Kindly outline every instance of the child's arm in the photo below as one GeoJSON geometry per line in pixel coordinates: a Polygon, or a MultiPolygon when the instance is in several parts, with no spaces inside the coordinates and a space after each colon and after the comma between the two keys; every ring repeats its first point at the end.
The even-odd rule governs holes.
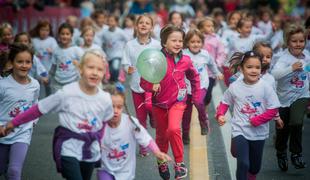
{"type": "Polygon", "coordinates": [[[190,65],[189,69],[185,72],[186,74],[186,78],[190,81],[192,94],[192,98],[195,105],[199,100],[200,96],[200,81],[199,74],[195,68],[194,67],[192,63],[190,63],[190,65]]]}
{"type": "Polygon", "coordinates": [[[278,113],[278,109],[276,108],[274,109],[267,109],[264,113],[254,117],[250,118],[250,121],[253,126],[256,127],[268,122],[269,121],[273,119],[277,114],[278,113]]]}

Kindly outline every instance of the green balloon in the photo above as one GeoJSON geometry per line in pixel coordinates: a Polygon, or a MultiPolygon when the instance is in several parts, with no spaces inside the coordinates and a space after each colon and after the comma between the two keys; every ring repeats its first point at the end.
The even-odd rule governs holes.
{"type": "Polygon", "coordinates": [[[156,84],[154,83],[159,83],[164,77],[166,73],[167,68],[167,64],[166,59],[164,55],[160,50],[154,49],[146,49],[141,52],[141,53],[138,58],[136,66],[137,66],[138,71],[143,78],[147,81],[156,84]]]}

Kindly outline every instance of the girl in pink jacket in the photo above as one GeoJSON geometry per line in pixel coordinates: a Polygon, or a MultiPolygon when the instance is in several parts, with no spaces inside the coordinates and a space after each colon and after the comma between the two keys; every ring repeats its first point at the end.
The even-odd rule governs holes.
{"type": "MultiPolygon", "coordinates": [[[[174,169],[175,167],[175,179],[180,179],[187,176],[187,169],[183,161],[183,146],[181,132],[181,125],[183,113],[186,107],[186,101],[187,95],[186,88],[185,77],[191,82],[192,94],[192,98],[194,103],[198,102],[200,94],[199,92],[200,88],[200,82],[198,73],[195,69],[189,56],[187,56],[182,54],[183,42],[185,34],[182,29],[172,25],[167,25],[162,29],[160,34],[162,50],[167,60],[167,71],[165,76],[159,84],[152,84],[141,78],[140,86],[147,91],[152,91],[153,95],[152,99],[153,107],[152,111],[153,117],[156,123],[156,142],[162,152],[167,153],[170,143],[175,161],[174,169]]],[[[167,161],[157,161],[160,175],[164,179],[170,179],[170,174],[167,161]]]]}

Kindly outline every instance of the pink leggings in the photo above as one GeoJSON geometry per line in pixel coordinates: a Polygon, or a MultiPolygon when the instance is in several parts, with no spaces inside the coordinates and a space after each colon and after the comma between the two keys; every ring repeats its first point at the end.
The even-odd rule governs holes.
{"type": "Polygon", "coordinates": [[[177,103],[168,109],[164,109],[156,106],[153,106],[153,116],[156,122],[156,142],[159,148],[162,152],[166,153],[168,152],[169,144],[170,143],[175,160],[176,164],[177,163],[183,162],[183,145],[181,133],[181,129],[182,117],[187,104],[184,103],[177,103]]]}
{"type": "Polygon", "coordinates": [[[14,180],[20,180],[21,178],[22,173],[22,169],[29,145],[25,143],[16,142],[18,143],[10,144],[0,144],[0,175],[5,174],[6,174],[7,179],[14,180]]]}

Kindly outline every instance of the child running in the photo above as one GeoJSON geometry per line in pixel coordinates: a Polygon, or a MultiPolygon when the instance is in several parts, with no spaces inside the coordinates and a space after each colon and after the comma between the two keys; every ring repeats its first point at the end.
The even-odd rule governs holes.
{"type": "MultiPolygon", "coordinates": [[[[53,156],[56,163],[57,170],[65,179],[72,180],[90,180],[94,168],[96,164],[101,158],[99,141],[102,133],[103,123],[113,117],[113,110],[111,96],[107,93],[103,91],[98,87],[103,77],[105,70],[105,61],[101,51],[93,50],[85,53],[82,58],[79,68],[81,77],[79,81],[68,84],[54,94],[40,101],[25,112],[17,116],[11,121],[6,124],[5,128],[1,128],[0,135],[12,136],[19,128],[25,126],[21,124],[29,122],[42,115],[51,112],[58,112],[60,125],[55,130],[53,142],[53,156]]],[[[7,117],[6,123],[11,118],[7,117]]],[[[9,157],[7,155],[3,157],[9,157]]]]}
{"type": "MultiPolygon", "coordinates": [[[[132,93],[133,101],[135,109],[136,115],[141,125],[146,129],[147,127],[147,117],[149,114],[150,122],[151,126],[154,127],[151,111],[152,111],[152,101],[151,103],[152,96],[152,92],[145,92],[140,86],[140,79],[141,77],[136,68],[137,59],[142,51],[149,48],[157,49],[161,49],[160,42],[152,38],[151,38],[153,27],[153,20],[150,15],[144,14],[145,15],[140,15],[137,19],[135,26],[136,32],[136,38],[126,43],[124,52],[123,57],[123,62],[124,70],[131,76],[130,86],[132,93]]],[[[149,154],[146,149],[141,146],[139,152],[141,156],[145,156],[149,154]]]]}
{"type": "Polygon", "coordinates": [[[280,104],[276,94],[272,87],[260,79],[262,61],[260,56],[252,51],[250,51],[243,53],[239,53],[240,69],[243,74],[244,78],[231,84],[224,94],[223,99],[218,107],[217,106],[216,118],[220,126],[224,125],[226,121],[224,116],[230,106],[233,106],[233,115],[231,119],[232,133],[232,155],[237,158],[237,167],[236,176],[237,180],[252,180],[256,179],[256,174],[260,171],[263,153],[264,143],[269,134],[269,121],[275,117],[278,111],[280,104]]]}
{"type": "MultiPolygon", "coordinates": [[[[198,111],[201,130],[201,135],[206,135],[208,131],[209,125],[208,127],[209,122],[204,101],[207,91],[209,84],[209,78],[207,68],[219,79],[223,79],[222,75],[219,71],[213,59],[206,50],[202,49],[204,40],[204,35],[197,29],[192,29],[186,34],[185,39],[185,44],[187,49],[184,50],[184,54],[188,55],[191,59],[195,68],[199,74],[200,80],[200,98],[198,104],[194,104],[198,111]]],[[[182,138],[184,144],[189,144],[189,138],[190,126],[192,111],[192,97],[191,93],[190,84],[187,85],[188,97],[186,103],[187,105],[183,115],[182,126],[182,133],[183,131],[182,138]]]]}
{"type": "MultiPolygon", "coordinates": [[[[0,80],[0,129],[3,130],[3,128],[9,121],[28,109],[33,105],[37,103],[39,95],[40,86],[37,80],[34,79],[28,75],[33,63],[33,51],[27,46],[23,44],[14,44],[10,46],[10,52],[7,59],[11,62],[12,70],[9,76],[0,80]]],[[[7,179],[14,180],[20,180],[21,178],[23,166],[31,139],[33,128],[33,121],[19,126],[12,132],[5,137],[0,136],[0,175],[5,175],[7,179]]]]}
{"type": "Polygon", "coordinates": [[[277,92],[281,105],[279,112],[281,118],[284,122],[284,126],[283,129],[277,129],[276,134],[276,148],[279,168],[283,171],[288,171],[287,148],[287,143],[289,139],[289,150],[291,153],[291,161],[295,168],[298,169],[305,168],[306,164],[302,157],[302,143],[303,121],[310,95],[309,92],[309,71],[305,71],[303,67],[309,66],[310,58],[308,54],[304,52],[306,37],[305,31],[302,26],[293,24],[285,30],[285,36],[287,48],[281,54],[271,72],[274,76],[277,82],[277,92]]]}
{"type": "Polygon", "coordinates": [[[155,142],[152,138],[138,121],[137,119],[128,114],[123,113],[124,106],[127,112],[128,109],[125,102],[125,88],[119,83],[114,87],[110,87],[106,90],[111,94],[114,111],[114,115],[112,119],[108,121],[106,125],[105,125],[103,137],[101,141],[102,154],[101,157],[102,162],[102,166],[97,172],[97,180],[132,180],[135,178],[136,158],[136,145],[137,143],[146,148],[150,149],[158,159],[165,161],[170,161],[171,159],[169,156],[161,152],[155,142]]]}
{"type": "MultiPolygon", "coordinates": [[[[173,25],[166,25],[161,31],[160,35],[161,39],[162,51],[166,57],[167,65],[167,71],[165,77],[161,80],[159,84],[153,84],[148,82],[142,78],[140,84],[143,89],[149,92],[153,92],[154,93],[152,101],[153,106],[152,111],[153,116],[156,123],[156,142],[162,152],[167,153],[170,144],[175,161],[175,179],[180,179],[187,176],[187,169],[184,162],[183,153],[183,146],[181,132],[181,126],[182,118],[186,105],[187,92],[186,88],[185,77],[190,81],[191,85],[193,102],[198,104],[200,96],[200,84],[199,75],[193,65],[189,56],[183,55],[182,51],[184,38],[185,34],[183,30],[173,25]]],[[[170,178],[170,174],[167,161],[158,160],[158,168],[161,177],[166,180],[170,178]]]]}

